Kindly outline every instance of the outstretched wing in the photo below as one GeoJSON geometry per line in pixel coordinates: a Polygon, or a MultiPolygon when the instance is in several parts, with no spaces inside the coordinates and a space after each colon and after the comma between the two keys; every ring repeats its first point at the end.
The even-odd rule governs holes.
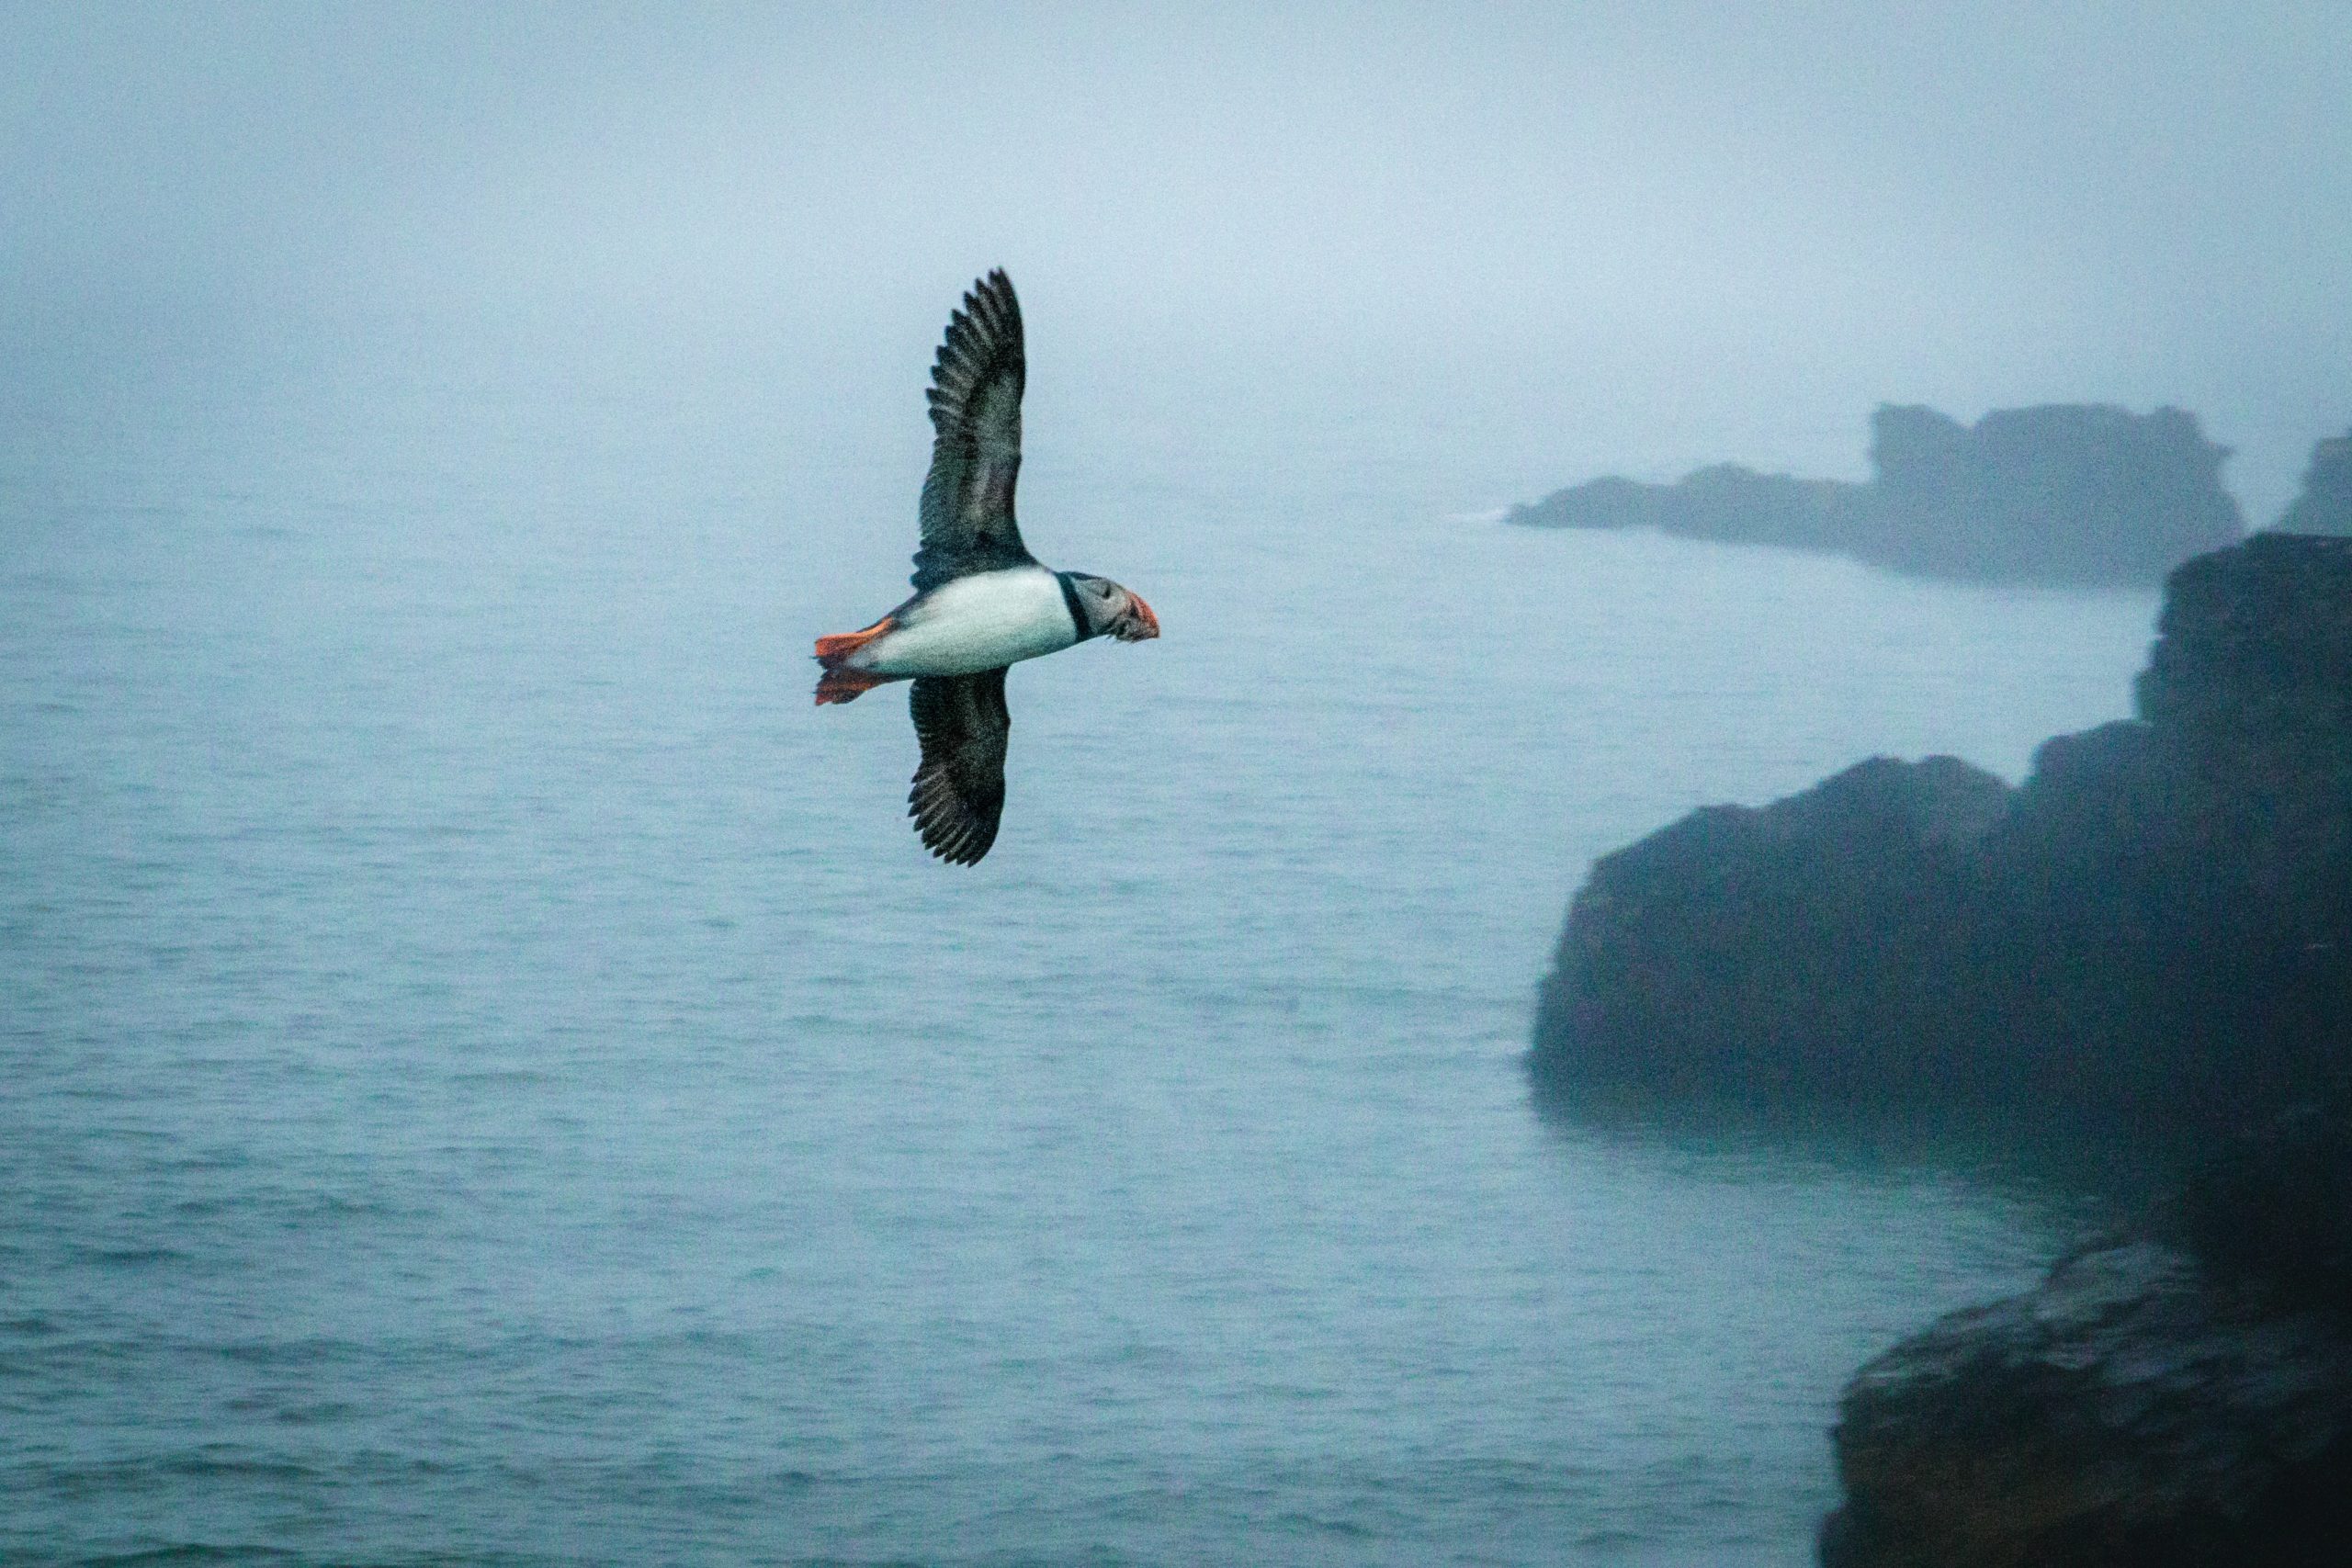
{"type": "Polygon", "coordinates": [[[1001,667],[967,675],[922,677],[912,682],[910,708],[923,756],[909,794],[910,810],[925,846],[935,855],[952,863],[976,863],[988,852],[997,834],[1005,793],[1004,766],[1011,722],[1004,694],[1006,670],[1001,667]]]}
{"type": "Polygon", "coordinates": [[[954,312],[935,363],[928,400],[935,434],[933,455],[920,499],[921,539],[911,582],[924,592],[957,576],[1032,563],[1014,522],[1013,494],[1021,457],[1020,405],[1025,379],[1023,323],[1013,288],[1002,270],[993,270],[966,294],[962,309],[954,312]]]}

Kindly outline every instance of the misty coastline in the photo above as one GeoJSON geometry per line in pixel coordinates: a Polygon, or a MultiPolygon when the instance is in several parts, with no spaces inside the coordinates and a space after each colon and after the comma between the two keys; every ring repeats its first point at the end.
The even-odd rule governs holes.
{"type": "Polygon", "coordinates": [[[2322,0],[2221,6],[1818,6],[964,7],[18,0],[0,24],[0,1562],[10,1568],[2306,1568],[2352,1540],[2352,1128],[2341,1114],[2347,647],[2352,520],[2352,7],[2322,0]],[[971,526],[1133,589],[1166,638],[1027,658],[958,720],[956,796],[1002,822],[981,864],[936,864],[902,815],[944,716],[895,682],[848,707],[810,704],[814,639],[869,621],[971,526]],[[1009,287],[970,333],[942,312],[994,268],[1009,287]]]}
{"type": "MultiPolygon", "coordinates": [[[[1805,1125],[1915,1140],[1936,1129],[2059,1180],[2088,1180],[2116,1208],[2031,1291],[1944,1317],[1873,1357],[1848,1383],[1832,1435],[1846,1495],[1820,1539],[1826,1568],[2015,1562],[2307,1562],[2352,1518],[2352,537],[2268,533],[2188,561],[2170,573],[2155,643],[2133,689],[2137,716],[2047,741],[2018,788],[1955,757],[1872,758],[1764,808],[1711,807],[1597,863],[1571,905],[1541,998],[1529,1067],[1540,1103],[1567,1121],[1732,1109],[1767,1127],[1805,1125]]],[[[2324,493],[2341,444],[2322,444],[2306,493],[2324,493]]]]}

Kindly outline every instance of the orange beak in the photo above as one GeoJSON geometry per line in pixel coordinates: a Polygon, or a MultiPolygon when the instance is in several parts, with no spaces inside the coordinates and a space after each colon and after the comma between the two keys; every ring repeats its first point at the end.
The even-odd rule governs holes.
{"type": "Polygon", "coordinates": [[[1159,637],[1160,631],[1159,620],[1149,605],[1139,596],[1130,592],[1129,596],[1141,629],[1129,634],[1126,640],[1143,640],[1159,637]]]}

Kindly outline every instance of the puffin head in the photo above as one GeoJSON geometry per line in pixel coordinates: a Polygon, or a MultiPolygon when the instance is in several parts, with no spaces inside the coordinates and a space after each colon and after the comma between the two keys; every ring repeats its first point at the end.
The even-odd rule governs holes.
{"type": "Polygon", "coordinates": [[[1069,578],[1089,625],[1091,635],[1109,636],[1122,641],[1133,642],[1157,637],[1160,628],[1154,612],[1140,596],[1107,579],[1071,572],[1069,578]]]}

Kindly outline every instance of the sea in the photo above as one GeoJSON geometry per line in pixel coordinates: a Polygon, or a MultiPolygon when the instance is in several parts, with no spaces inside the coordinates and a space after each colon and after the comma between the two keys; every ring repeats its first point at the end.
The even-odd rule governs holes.
{"type": "Polygon", "coordinates": [[[1828,1436],[1840,1385],[1864,1359],[1942,1313],[2027,1285],[2081,1221],[2065,1199],[1960,1161],[1719,1127],[1585,1120],[1532,1094],[1526,1061],[1534,997],[1569,898],[1593,860],[1711,801],[1766,802],[1868,756],[1953,753],[2016,780],[2041,738],[2125,715],[2155,598],[1909,581],[1826,556],[1508,526],[1499,508],[1609,467],[1573,397],[1508,425],[1396,377],[1203,370],[1164,386],[1148,360],[1032,353],[1023,526],[1042,558],[1123,581],[1156,607],[1160,641],[1086,647],[1017,669],[1004,831],[977,869],[930,861],[903,817],[916,751],[900,687],[816,709],[810,639],[866,624],[901,598],[922,462],[929,319],[876,344],[753,333],[722,344],[345,321],[333,330],[28,338],[0,396],[0,1562],[441,1568],[589,1564],[1803,1564],[1837,1490],[1828,1436]]]}

